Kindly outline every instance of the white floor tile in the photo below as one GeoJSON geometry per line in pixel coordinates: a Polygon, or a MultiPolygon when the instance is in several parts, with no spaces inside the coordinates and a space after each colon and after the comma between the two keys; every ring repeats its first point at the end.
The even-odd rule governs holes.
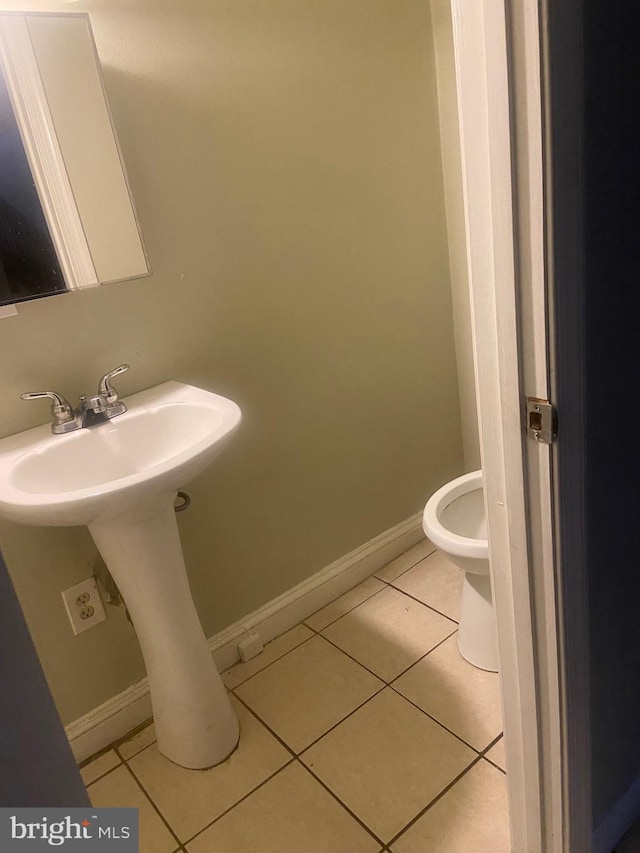
{"type": "Polygon", "coordinates": [[[378,592],[385,588],[385,583],[372,576],[325,607],[306,619],[305,623],[315,631],[321,630],[378,592]]]}
{"type": "Polygon", "coordinates": [[[208,770],[187,770],[174,764],[160,754],[156,745],[152,745],[132,758],[129,764],[142,785],[181,841],[186,841],[242,798],[290,760],[291,756],[266,729],[236,699],[231,698],[241,726],[239,747],[225,762],[208,770]]]}
{"type": "Polygon", "coordinates": [[[394,586],[409,594],[448,617],[459,623],[460,616],[462,589],[464,574],[462,570],[457,567],[440,551],[436,551],[393,581],[394,586]]]}
{"type": "Polygon", "coordinates": [[[341,720],[383,686],[380,681],[321,637],[315,636],[239,687],[236,692],[258,715],[269,726],[295,751],[299,752],[341,720]]]}
{"type": "Polygon", "coordinates": [[[435,546],[428,539],[424,540],[373,574],[382,581],[388,582],[392,581],[435,550],[435,546]]]}
{"type": "Polygon", "coordinates": [[[378,837],[387,842],[396,834],[467,767],[476,758],[476,753],[390,689],[386,688],[304,753],[301,758],[331,789],[378,837]]]}
{"type": "Polygon", "coordinates": [[[481,670],[468,663],[460,654],[457,647],[457,635],[454,635],[417,663],[392,684],[394,688],[480,752],[503,731],[499,674],[481,670]]]}
{"type": "Polygon", "coordinates": [[[506,764],[505,747],[504,736],[485,754],[487,758],[506,772],[506,764]]]}
{"type": "Polygon", "coordinates": [[[155,725],[152,723],[118,746],[118,750],[123,758],[126,760],[132,757],[143,749],[156,741],[155,725]]]}
{"type": "MultiPolygon", "coordinates": [[[[268,645],[261,654],[247,663],[239,663],[222,675],[227,686],[258,715],[385,845],[464,772],[463,776],[389,847],[397,853],[508,853],[509,838],[505,775],[488,762],[504,768],[504,739],[500,739],[466,774],[465,770],[502,730],[499,677],[470,666],[457,651],[456,634],[463,574],[426,540],[268,645]],[[393,680],[393,689],[382,685],[393,680]]],[[[140,807],[142,853],[173,853],[179,845],[150,803],[150,799],[190,853],[381,853],[379,844],[234,696],[241,725],[240,747],[224,764],[207,771],[193,771],[178,767],[159,754],[152,724],[117,747],[138,782],[112,749],[81,770],[94,805],[140,807]]]]}
{"type": "Polygon", "coordinates": [[[506,778],[501,772],[484,760],[480,761],[473,767],[404,834],[391,847],[393,853],[486,853],[510,853],[510,841],[506,778]]]}
{"type": "Polygon", "coordinates": [[[322,634],[385,681],[390,681],[458,628],[457,624],[391,587],[383,590],[322,631],[322,634]]]}
{"type": "Polygon", "coordinates": [[[120,764],[120,759],[114,750],[110,750],[83,767],[80,771],[81,778],[87,786],[120,764]]]}
{"type": "Polygon", "coordinates": [[[92,804],[98,808],[117,807],[139,808],[140,853],[171,853],[179,846],[127,768],[123,765],[90,786],[88,791],[92,804]]]}
{"type": "Polygon", "coordinates": [[[376,853],[381,847],[305,769],[296,762],[287,767],[191,842],[187,847],[188,853],[295,853],[376,853]]]}
{"type": "Polygon", "coordinates": [[[239,662],[222,674],[223,681],[229,689],[233,689],[314,635],[312,631],[303,624],[299,624],[282,635],[276,638],[265,646],[264,650],[257,656],[246,662],[239,662]]]}

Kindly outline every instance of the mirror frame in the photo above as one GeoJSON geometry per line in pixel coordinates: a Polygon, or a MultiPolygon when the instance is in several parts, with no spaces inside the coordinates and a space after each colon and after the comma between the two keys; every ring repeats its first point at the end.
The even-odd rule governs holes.
{"type": "Polygon", "coordinates": [[[32,173],[68,290],[72,291],[95,286],[111,281],[125,281],[151,275],[151,268],[141,235],[141,231],[106,95],[101,67],[88,13],[2,12],[0,16],[0,70],[4,75],[32,173]],[[97,272],[68,173],[28,28],[28,19],[34,17],[82,18],[86,23],[107,114],[111,126],[115,148],[122,172],[147,271],[122,278],[101,280],[97,272]]]}

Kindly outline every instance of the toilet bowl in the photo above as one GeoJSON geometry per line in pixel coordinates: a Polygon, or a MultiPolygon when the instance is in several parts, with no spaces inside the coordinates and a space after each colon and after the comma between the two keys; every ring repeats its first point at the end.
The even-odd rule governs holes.
{"type": "Polygon", "coordinates": [[[483,491],[482,471],[476,471],[452,480],[433,494],[426,504],[423,515],[423,530],[432,543],[465,573],[462,594],[462,605],[458,636],[458,648],[463,657],[476,667],[490,671],[498,671],[497,635],[490,576],[487,533],[483,491]]]}

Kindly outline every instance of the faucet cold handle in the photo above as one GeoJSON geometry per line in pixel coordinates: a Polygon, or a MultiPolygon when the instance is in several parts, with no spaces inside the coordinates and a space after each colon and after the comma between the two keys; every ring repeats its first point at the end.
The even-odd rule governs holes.
{"type": "Polygon", "coordinates": [[[26,400],[49,398],[52,401],[51,406],[51,413],[53,420],[51,427],[53,433],[57,434],[71,431],[78,428],[75,422],[73,409],[67,400],[62,396],[55,392],[47,391],[41,392],[25,392],[20,395],[21,399],[26,400]]]}
{"type": "Polygon", "coordinates": [[[129,369],[129,364],[122,364],[103,376],[100,381],[98,391],[98,395],[104,396],[107,403],[111,404],[118,401],[118,396],[117,392],[112,386],[111,381],[114,377],[123,373],[129,369]]]}

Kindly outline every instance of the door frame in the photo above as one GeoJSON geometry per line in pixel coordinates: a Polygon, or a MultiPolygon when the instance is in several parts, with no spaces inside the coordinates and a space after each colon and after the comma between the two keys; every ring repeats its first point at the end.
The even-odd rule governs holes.
{"type": "Polygon", "coordinates": [[[504,0],[451,0],[452,10],[476,388],[495,608],[497,617],[512,844],[512,853],[561,853],[589,847],[575,844],[575,822],[571,820],[563,632],[558,576],[560,569],[554,523],[552,447],[525,439],[523,410],[526,395],[549,399],[552,387],[547,272],[545,186],[545,135],[540,21],[537,3],[508,3],[504,0]]]}

